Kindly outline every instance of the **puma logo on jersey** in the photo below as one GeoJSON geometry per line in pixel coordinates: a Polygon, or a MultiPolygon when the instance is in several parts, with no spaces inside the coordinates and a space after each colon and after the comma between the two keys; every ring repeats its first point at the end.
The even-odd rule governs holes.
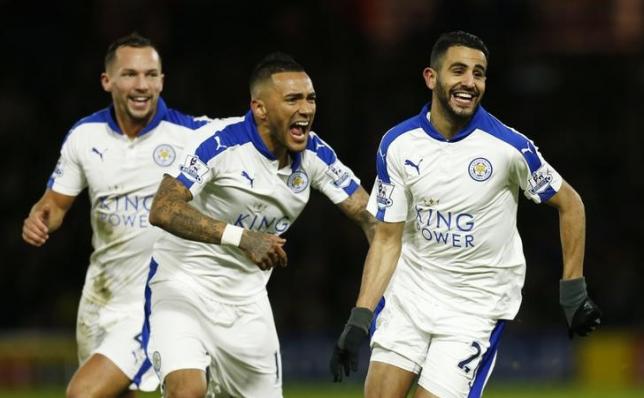
{"type": "Polygon", "coordinates": [[[242,171],[241,174],[244,177],[248,180],[251,187],[252,189],[253,187],[254,179],[250,177],[250,176],[246,171],[242,171]]]}
{"type": "Polygon", "coordinates": [[[221,138],[219,136],[215,136],[214,139],[216,141],[217,145],[216,149],[217,151],[221,149],[227,148],[227,146],[221,143],[221,138]]]}
{"type": "Polygon", "coordinates": [[[522,154],[526,154],[527,152],[534,153],[531,149],[531,146],[529,141],[526,142],[526,147],[520,150],[522,154]]]}
{"type": "Polygon", "coordinates": [[[404,163],[404,165],[413,167],[417,172],[419,176],[420,173],[419,168],[419,166],[423,159],[422,158],[417,162],[419,163],[415,164],[410,160],[406,159],[404,163]]]}
{"type": "MultiPolygon", "coordinates": [[[[102,161],[103,159],[103,153],[96,148],[97,147],[92,147],[91,150],[92,152],[97,154],[101,159],[102,161]]],[[[105,151],[106,150],[102,151],[105,152],[105,151]]]]}

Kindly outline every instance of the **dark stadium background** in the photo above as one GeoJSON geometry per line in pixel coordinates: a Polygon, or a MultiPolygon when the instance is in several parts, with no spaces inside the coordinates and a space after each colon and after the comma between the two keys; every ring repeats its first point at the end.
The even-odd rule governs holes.
{"type": "MultiPolygon", "coordinates": [[[[89,206],[86,194],[81,194],[62,227],[42,249],[30,248],[20,239],[22,221],[41,194],[56,162],[63,136],[78,119],[110,104],[99,83],[104,51],[111,40],[135,30],[153,39],[160,49],[165,77],[164,97],[169,105],[190,114],[217,117],[241,115],[248,110],[247,77],[254,63],[274,49],[291,53],[308,70],[317,91],[318,107],[314,129],[330,143],[370,191],[375,175],[375,155],[380,136],[391,126],[417,113],[430,96],[420,73],[427,64],[431,45],[442,31],[464,29],[481,36],[491,50],[485,107],[506,123],[534,139],[544,155],[582,195],[588,212],[585,272],[592,296],[605,312],[603,328],[641,334],[644,324],[642,255],[643,135],[641,124],[644,83],[644,7],[640,1],[476,0],[461,1],[413,0],[248,1],[136,1],[40,2],[0,0],[0,133],[2,137],[2,244],[0,274],[0,336],[31,331],[73,332],[77,304],[90,252],[89,206]]],[[[315,192],[307,209],[286,235],[289,267],[275,271],[268,287],[282,343],[315,339],[326,342],[340,331],[356,297],[367,244],[360,231],[320,194],[315,192]]],[[[523,306],[507,335],[566,335],[557,296],[561,261],[556,211],[546,206],[536,206],[522,197],[518,218],[528,264],[523,306]]]]}

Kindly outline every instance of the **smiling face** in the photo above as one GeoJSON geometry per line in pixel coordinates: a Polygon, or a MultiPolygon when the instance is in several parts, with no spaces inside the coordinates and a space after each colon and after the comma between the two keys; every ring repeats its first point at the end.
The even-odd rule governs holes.
{"type": "Polygon", "coordinates": [[[316,110],[316,96],[311,79],[305,72],[280,72],[272,74],[270,78],[262,82],[253,93],[251,105],[260,133],[269,150],[280,160],[285,156],[287,151],[294,152],[301,152],[306,148],[309,134],[314,118],[316,110]]]}
{"type": "Polygon", "coordinates": [[[444,54],[438,64],[437,69],[431,68],[426,68],[424,74],[427,86],[433,91],[432,98],[432,117],[437,116],[444,118],[456,124],[461,124],[468,121],[476,110],[485,92],[486,84],[487,59],[482,51],[464,46],[451,46],[444,54]]]}
{"type": "Polygon", "coordinates": [[[153,117],[156,110],[158,99],[163,87],[163,77],[159,55],[152,47],[134,47],[124,46],[117,49],[113,61],[107,66],[106,71],[101,76],[101,81],[104,89],[111,93],[117,119],[122,129],[127,130],[133,126],[144,127],[153,117]]]}

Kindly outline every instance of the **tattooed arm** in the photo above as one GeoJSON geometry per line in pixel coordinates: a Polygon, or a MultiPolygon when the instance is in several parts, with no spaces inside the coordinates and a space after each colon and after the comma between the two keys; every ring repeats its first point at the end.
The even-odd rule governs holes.
{"type": "MultiPolygon", "coordinates": [[[[191,192],[182,184],[174,178],[166,174],[163,178],[153,201],[149,217],[150,223],[184,239],[207,243],[219,244],[227,223],[212,218],[202,213],[188,203],[192,198],[191,192]]],[[[276,266],[286,266],[287,257],[282,247],[286,241],[278,236],[244,229],[239,247],[247,256],[250,260],[262,269],[266,269],[276,266]]]]}
{"type": "Polygon", "coordinates": [[[361,227],[366,236],[370,244],[374,236],[377,220],[366,209],[366,207],[369,197],[366,191],[360,186],[351,196],[338,204],[339,207],[343,213],[361,227]]]}

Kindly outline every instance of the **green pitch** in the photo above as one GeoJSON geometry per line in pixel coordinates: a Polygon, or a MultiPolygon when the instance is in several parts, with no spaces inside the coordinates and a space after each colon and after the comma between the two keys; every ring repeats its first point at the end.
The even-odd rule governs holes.
{"type": "MultiPolygon", "coordinates": [[[[484,398],[609,398],[639,398],[644,397],[644,387],[639,389],[597,388],[538,386],[538,385],[523,386],[495,386],[485,390],[484,398]]],[[[362,386],[355,384],[349,384],[335,385],[331,383],[319,383],[317,384],[286,384],[284,390],[284,398],[358,398],[362,397],[362,386]]],[[[57,398],[64,397],[64,389],[36,390],[27,391],[23,390],[10,391],[6,390],[0,390],[0,398],[57,398]]],[[[139,398],[159,398],[159,393],[149,394],[138,394],[139,398]]]]}

